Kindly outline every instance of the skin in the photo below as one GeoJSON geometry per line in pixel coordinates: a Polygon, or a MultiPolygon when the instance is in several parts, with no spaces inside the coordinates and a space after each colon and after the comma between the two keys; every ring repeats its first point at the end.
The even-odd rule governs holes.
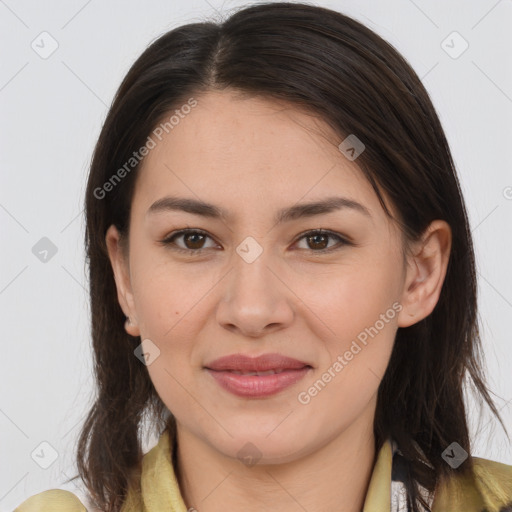
{"type": "Polygon", "coordinates": [[[445,221],[434,220],[403,265],[401,237],[354,161],[350,161],[336,148],[342,140],[321,121],[285,103],[245,97],[229,90],[197,96],[198,104],[145,158],[137,180],[131,211],[129,245],[124,253],[114,225],[105,234],[121,307],[132,322],[125,327],[130,334],[153,341],[161,353],[147,368],[158,394],[177,420],[180,487],[186,505],[201,512],[278,510],[361,511],[375,460],[373,424],[378,386],[388,363],[397,329],[414,324],[429,315],[437,303],[446,271],[451,243],[451,230],[445,221]],[[314,368],[299,382],[277,394],[262,399],[240,398],[222,389],[203,367],[218,357],[240,352],[253,356],[274,351],[306,362],[314,368]],[[307,405],[299,403],[297,394],[310,388],[367,326],[371,326],[397,302],[402,308],[307,405]],[[275,225],[273,215],[282,208],[335,195],[348,197],[366,206],[371,218],[349,208],[275,225]],[[228,209],[230,217],[220,220],[172,210],[145,215],[152,202],[170,194],[206,201],[228,209]],[[158,242],[185,227],[207,231],[206,239],[177,236],[175,246],[192,249],[204,246],[203,255],[181,254],[158,242]],[[248,235],[254,238],[264,251],[254,262],[248,264],[235,250],[248,235]],[[355,245],[342,245],[336,237],[307,240],[304,231],[326,228],[352,240],[355,245]],[[250,441],[262,455],[256,466],[244,465],[236,454],[250,441]],[[322,247],[339,249],[321,254],[322,247]]]}

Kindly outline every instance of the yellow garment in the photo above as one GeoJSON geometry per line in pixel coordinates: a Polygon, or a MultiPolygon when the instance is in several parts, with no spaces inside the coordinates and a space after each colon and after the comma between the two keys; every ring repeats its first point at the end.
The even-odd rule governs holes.
{"type": "MultiPolygon", "coordinates": [[[[442,488],[436,494],[433,505],[433,512],[505,512],[512,511],[512,466],[474,457],[474,479],[455,476],[442,488]]],[[[169,431],[164,431],[161,436],[157,445],[144,455],[142,462],[141,492],[131,486],[121,512],[188,512],[182,498],[172,465],[169,431]]],[[[380,449],[373,471],[365,501],[363,512],[389,512],[391,505],[391,486],[392,452],[391,443],[387,440],[380,449]]],[[[77,496],[69,491],[51,489],[30,497],[13,512],[88,512],[77,496]]]]}

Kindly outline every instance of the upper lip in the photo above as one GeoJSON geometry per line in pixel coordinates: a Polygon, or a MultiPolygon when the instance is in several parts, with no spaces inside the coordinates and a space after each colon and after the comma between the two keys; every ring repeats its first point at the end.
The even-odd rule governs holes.
{"type": "Polygon", "coordinates": [[[223,371],[229,370],[240,371],[245,371],[254,372],[272,370],[299,369],[307,366],[312,366],[305,362],[276,353],[270,353],[261,355],[256,357],[251,357],[241,353],[225,356],[217,359],[204,366],[210,370],[223,371]]]}

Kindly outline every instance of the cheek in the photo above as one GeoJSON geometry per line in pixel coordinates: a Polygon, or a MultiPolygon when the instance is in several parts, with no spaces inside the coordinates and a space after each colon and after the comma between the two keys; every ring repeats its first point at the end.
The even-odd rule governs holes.
{"type": "Polygon", "coordinates": [[[142,340],[150,340],[154,345],[148,344],[159,355],[146,367],[158,393],[169,408],[190,402],[190,398],[183,389],[192,389],[191,382],[193,378],[191,363],[193,358],[194,344],[197,339],[197,331],[201,329],[200,314],[203,299],[212,285],[210,276],[203,272],[184,272],[176,265],[166,261],[165,254],[148,255],[149,251],[134,251],[131,259],[132,277],[132,288],[142,340]]]}
{"type": "Polygon", "coordinates": [[[329,344],[329,356],[325,363],[319,367],[315,376],[299,390],[303,393],[297,398],[302,407],[311,407],[311,417],[315,417],[315,423],[322,425],[331,424],[334,429],[342,425],[347,426],[358,418],[376,396],[377,391],[388,364],[392,349],[396,330],[391,319],[381,330],[375,329],[373,325],[365,329],[359,330],[355,325],[352,330],[358,334],[354,336],[344,336],[340,341],[329,344]]]}
{"type": "MultiPolygon", "coordinates": [[[[384,259],[362,257],[345,264],[334,267],[326,274],[317,277],[316,281],[311,281],[305,286],[301,286],[297,293],[310,309],[316,316],[316,324],[323,323],[328,329],[324,338],[332,341],[334,346],[341,344],[341,349],[348,342],[356,337],[367,328],[374,325],[384,315],[386,324],[395,322],[396,312],[392,305],[399,296],[397,283],[399,278],[396,274],[397,269],[393,267],[388,258],[384,259]]],[[[377,328],[381,331],[383,324],[379,321],[377,328]]]]}
{"type": "Polygon", "coordinates": [[[133,255],[132,290],[142,335],[149,338],[153,337],[164,343],[175,338],[182,327],[183,319],[191,314],[212,287],[212,273],[194,270],[194,265],[181,265],[171,262],[165,255],[165,251],[150,258],[141,251],[140,255],[133,255]]]}
{"type": "Polygon", "coordinates": [[[398,296],[393,267],[386,261],[365,260],[361,259],[358,263],[338,269],[317,288],[310,288],[309,303],[314,314],[307,313],[325,349],[317,374],[308,384],[312,386],[307,394],[320,405],[328,407],[329,403],[336,404],[351,416],[364,407],[376,392],[387,367],[393,346],[397,328],[397,319],[401,306],[396,300],[398,296]]]}
{"type": "Polygon", "coordinates": [[[148,368],[149,376],[157,393],[161,400],[177,419],[180,422],[185,423],[192,417],[196,418],[197,423],[205,422],[204,411],[201,407],[201,395],[194,389],[194,378],[187,357],[180,355],[179,348],[170,350],[170,347],[165,347],[161,352],[160,357],[155,360],[148,368]]]}

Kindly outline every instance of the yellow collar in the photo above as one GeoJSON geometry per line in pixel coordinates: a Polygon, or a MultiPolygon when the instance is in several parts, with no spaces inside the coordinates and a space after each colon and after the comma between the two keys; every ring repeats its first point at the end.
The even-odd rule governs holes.
{"type": "MultiPolygon", "coordinates": [[[[480,458],[473,458],[472,472],[455,472],[446,480],[439,485],[431,508],[433,512],[497,512],[512,511],[512,466],[480,458]]],[[[127,497],[120,512],[187,512],[173,468],[169,432],[164,431],[155,447],[142,457],[142,466],[133,470],[133,478],[128,487],[127,497]]],[[[363,512],[389,512],[391,508],[391,496],[393,451],[391,441],[386,441],[378,452],[364,503],[363,512]]],[[[52,489],[33,496],[14,510],[27,512],[46,511],[86,511],[85,507],[73,493],[58,489],[52,489]]]]}
{"type": "Polygon", "coordinates": [[[391,494],[392,456],[392,449],[390,440],[387,440],[379,450],[370,481],[363,509],[363,512],[379,512],[386,511],[391,509],[391,494]]]}

